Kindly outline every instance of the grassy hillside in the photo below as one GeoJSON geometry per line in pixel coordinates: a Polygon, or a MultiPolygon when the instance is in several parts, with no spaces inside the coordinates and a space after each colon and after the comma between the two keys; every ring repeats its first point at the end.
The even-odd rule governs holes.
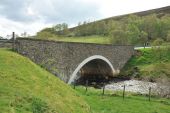
{"type": "Polygon", "coordinates": [[[170,6],[166,7],[134,13],[117,16],[91,22],[85,21],[78,24],[78,26],[72,28],[68,28],[68,24],[64,23],[57,24],[50,28],[45,28],[38,32],[37,31],[36,38],[45,39],[57,40],[60,41],[77,42],[94,43],[107,44],[109,43],[119,45],[133,45],[137,46],[142,45],[145,43],[151,43],[156,40],[159,39],[166,42],[170,42],[170,6]]]}
{"type": "Polygon", "coordinates": [[[41,113],[45,112],[46,113],[88,113],[89,111],[89,107],[86,103],[72,88],[61,81],[56,77],[38,66],[32,62],[28,59],[8,50],[4,49],[0,49],[0,112],[3,113],[41,113]]]}
{"type": "Polygon", "coordinates": [[[85,92],[85,88],[83,87],[76,87],[76,89],[79,93],[87,102],[89,104],[92,111],[92,113],[170,113],[170,100],[167,99],[155,98],[152,97],[150,102],[148,101],[148,97],[146,96],[138,96],[134,94],[126,93],[124,101],[122,97],[122,92],[117,92],[105,91],[105,95],[103,96],[101,95],[102,91],[102,90],[92,88],[88,88],[88,90],[86,94],[85,92]]]}
{"type": "Polygon", "coordinates": [[[161,49],[157,48],[153,49],[152,48],[142,49],[138,50],[138,54],[130,59],[130,60],[123,69],[121,74],[124,76],[129,76],[134,77],[151,81],[156,81],[160,78],[167,78],[170,82],[170,47],[166,46],[168,47],[162,47],[161,49]]]}
{"type": "Polygon", "coordinates": [[[155,13],[157,15],[160,17],[166,15],[166,14],[170,14],[170,6],[167,6],[165,7],[154,9],[149,10],[145,11],[138,12],[134,13],[128,14],[117,16],[112,17],[101,20],[99,21],[106,21],[115,20],[119,20],[123,19],[123,18],[133,14],[133,15],[142,16],[147,16],[155,13]]]}
{"type": "Polygon", "coordinates": [[[119,17],[114,17],[88,23],[89,22],[82,22],[84,23],[78,25],[77,27],[71,28],[63,27],[67,24],[63,23],[64,24],[58,24],[50,28],[45,28],[38,32],[37,33],[36,38],[47,39],[52,39],[62,41],[76,42],[99,43],[109,43],[123,45],[130,45],[128,44],[137,45],[142,45],[147,42],[147,43],[151,43],[158,39],[161,39],[162,41],[169,42],[170,40],[170,20],[169,11],[170,7],[167,7],[166,10],[162,9],[158,9],[132,14],[125,15],[120,17],[120,19],[115,19],[119,17]]]}

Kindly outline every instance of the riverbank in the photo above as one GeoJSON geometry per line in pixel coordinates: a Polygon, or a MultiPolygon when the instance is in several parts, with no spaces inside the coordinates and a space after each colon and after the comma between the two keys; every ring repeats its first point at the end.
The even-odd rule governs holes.
{"type": "Polygon", "coordinates": [[[126,91],[131,92],[145,94],[149,93],[148,92],[149,87],[154,88],[154,90],[157,86],[157,85],[156,83],[148,82],[141,81],[135,80],[127,80],[119,82],[115,83],[113,82],[110,84],[108,84],[104,87],[108,90],[119,91],[123,90],[124,85],[125,85],[126,91]]]}
{"type": "Polygon", "coordinates": [[[106,90],[118,91],[122,91],[124,87],[125,84],[125,89],[127,92],[131,92],[141,94],[148,94],[149,90],[149,88],[151,88],[151,92],[153,95],[157,95],[161,96],[170,97],[170,87],[167,85],[165,85],[153,82],[149,82],[143,81],[135,80],[131,79],[133,80],[117,81],[119,82],[114,81],[110,83],[105,86],[106,90]]]}

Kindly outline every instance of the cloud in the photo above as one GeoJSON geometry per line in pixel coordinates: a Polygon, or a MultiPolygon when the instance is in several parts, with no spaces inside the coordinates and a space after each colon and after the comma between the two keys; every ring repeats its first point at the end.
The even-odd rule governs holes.
{"type": "Polygon", "coordinates": [[[4,34],[8,34],[13,31],[17,31],[15,32],[21,33],[25,31],[31,34],[33,34],[44,27],[53,25],[58,23],[62,23],[65,22],[69,24],[69,26],[75,26],[79,22],[91,20],[91,21],[105,18],[117,15],[130,13],[133,12],[151,9],[170,5],[170,0],[139,0],[141,1],[135,0],[0,0],[0,35],[4,34]]]}
{"type": "Polygon", "coordinates": [[[64,22],[69,24],[71,26],[76,26],[78,22],[88,20],[93,20],[101,16],[98,10],[99,7],[95,4],[91,3],[83,2],[80,0],[0,0],[0,35],[8,34],[13,31],[15,31],[19,33],[19,34],[25,31],[31,34],[35,34],[38,30],[42,29],[42,26],[48,26],[53,24],[62,23],[64,22]]]}
{"type": "Polygon", "coordinates": [[[87,3],[83,3],[79,0],[46,0],[42,0],[41,3],[43,5],[39,5],[39,1],[37,0],[35,0],[32,4],[31,6],[33,10],[37,11],[37,13],[41,15],[46,21],[47,23],[50,22],[59,22],[73,23],[86,20],[92,18],[90,19],[94,19],[100,16],[100,13],[98,11],[98,6],[95,4],[87,3]]]}
{"type": "Polygon", "coordinates": [[[46,23],[51,23],[58,22],[56,23],[65,22],[72,24],[73,22],[77,22],[85,20],[90,18],[95,19],[95,18],[100,16],[99,12],[98,11],[98,7],[94,4],[82,2],[78,0],[13,0],[15,1],[7,0],[1,0],[0,3],[0,12],[2,17],[2,15],[4,16],[8,19],[10,19],[14,21],[23,22],[30,22],[43,19],[46,23]]]}
{"type": "Polygon", "coordinates": [[[22,33],[26,32],[31,35],[33,35],[41,29],[45,28],[46,27],[52,26],[52,24],[46,24],[42,21],[35,21],[29,24],[25,23],[21,23],[17,22],[11,20],[0,16],[0,36],[4,36],[4,37],[8,35],[12,34],[12,32],[14,32],[19,35],[22,33]]]}
{"type": "Polygon", "coordinates": [[[30,0],[23,0],[25,1],[21,0],[13,0],[15,1],[7,0],[1,0],[0,3],[0,8],[1,6],[0,11],[1,16],[3,16],[14,21],[25,22],[31,21],[37,18],[34,18],[36,17],[30,16],[27,14],[27,10],[28,4],[30,0]]]}
{"type": "Polygon", "coordinates": [[[136,12],[143,11],[151,9],[158,8],[170,5],[170,0],[82,0],[88,3],[92,3],[97,5],[99,8],[98,12],[100,13],[102,18],[106,18],[119,15],[131,13],[136,12]]]}
{"type": "MultiPolygon", "coordinates": [[[[152,9],[158,8],[168,5],[170,5],[170,0],[169,3],[167,1],[169,0],[139,0],[141,1],[137,0],[119,0],[119,2],[114,2],[116,3],[112,2],[111,4],[113,5],[114,3],[115,7],[113,8],[111,9],[113,9],[110,13],[106,14],[106,16],[111,15],[119,15],[126,14],[134,12],[138,12],[147,10],[152,9]]],[[[103,14],[107,9],[105,8],[103,8],[102,10],[103,14]]],[[[113,6],[109,5],[110,8],[113,6]]]]}

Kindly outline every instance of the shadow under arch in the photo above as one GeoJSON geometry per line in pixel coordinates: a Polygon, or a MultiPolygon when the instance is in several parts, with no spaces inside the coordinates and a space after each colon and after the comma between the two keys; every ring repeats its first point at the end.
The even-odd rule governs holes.
{"type": "Polygon", "coordinates": [[[109,60],[105,57],[100,55],[95,55],[87,58],[79,64],[77,68],[75,69],[68,82],[68,84],[72,84],[70,83],[74,82],[78,75],[77,74],[81,68],[89,62],[93,60],[98,60],[98,59],[103,61],[108,64],[109,67],[111,68],[112,74],[115,73],[115,70],[113,66],[109,60]]]}

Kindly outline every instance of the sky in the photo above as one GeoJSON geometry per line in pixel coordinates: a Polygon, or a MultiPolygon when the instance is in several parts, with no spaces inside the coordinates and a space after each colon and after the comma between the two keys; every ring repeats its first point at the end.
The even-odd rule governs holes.
{"type": "Polygon", "coordinates": [[[91,21],[98,20],[114,16],[137,12],[166,6],[170,6],[170,0],[0,0],[0,36],[6,37],[6,36],[11,34],[14,30],[15,33],[19,35],[22,33],[27,32],[27,34],[31,35],[35,35],[36,33],[37,32],[46,27],[51,27],[57,24],[62,23],[66,23],[71,27],[75,26],[80,22],[87,21],[91,21]]]}

